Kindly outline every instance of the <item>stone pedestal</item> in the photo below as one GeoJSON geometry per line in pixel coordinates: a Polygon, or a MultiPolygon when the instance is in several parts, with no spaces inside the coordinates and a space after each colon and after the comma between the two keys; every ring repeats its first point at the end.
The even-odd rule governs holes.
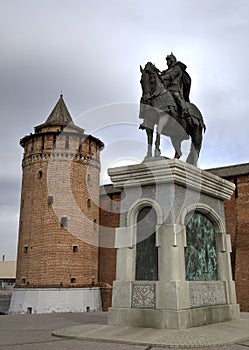
{"type": "MultiPolygon", "coordinates": [[[[180,329],[226,321],[239,318],[239,307],[236,301],[235,287],[232,278],[230,258],[231,247],[230,238],[225,229],[224,201],[230,199],[234,189],[234,184],[179,160],[160,160],[146,163],[109,169],[109,174],[115,187],[122,187],[120,227],[116,229],[117,267],[116,280],[113,286],[113,297],[112,306],[109,310],[108,319],[108,324],[175,329],[180,329]],[[137,219],[140,212],[144,207],[151,208],[156,213],[155,234],[155,244],[157,248],[158,260],[157,272],[158,278],[154,280],[136,280],[136,273],[138,238],[138,228],[137,219]],[[193,252],[188,253],[190,260],[194,262],[200,251],[197,238],[191,238],[193,242],[188,241],[186,216],[191,217],[191,213],[198,213],[199,218],[204,217],[215,234],[215,249],[208,254],[202,246],[207,273],[200,277],[194,270],[192,278],[186,266],[189,262],[186,257],[188,245],[193,244],[193,252]],[[214,278],[210,274],[210,263],[213,267],[214,278]]],[[[210,246],[207,230],[205,238],[209,250],[210,246]]]]}

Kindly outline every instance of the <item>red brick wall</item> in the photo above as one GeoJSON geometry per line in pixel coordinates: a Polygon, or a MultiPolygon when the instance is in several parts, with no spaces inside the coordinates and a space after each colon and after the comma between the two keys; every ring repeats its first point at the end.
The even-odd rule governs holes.
{"type": "Polygon", "coordinates": [[[99,279],[101,283],[102,310],[106,312],[111,305],[112,301],[112,286],[113,282],[116,278],[116,249],[114,248],[115,230],[116,227],[119,227],[120,199],[120,193],[111,193],[107,194],[105,191],[105,187],[102,187],[102,193],[100,197],[100,234],[99,261],[99,279]]]}
{"type": "Polygon", "coordinates": [[[232,254],[232,260],[235,283],[236,283],[237,300],[240,305],[241,311],[249,311],[249,175],[242,175],[235,178],[228,178],[228,180],[234,183],[237,183],[237,188],[230,201],[225,203],[225,209],[227,232],[231,234],[232,246],[233,251],[232,254]]]}
{"type": "Polygon", "coordinates": [[[105,284],[112,285],[114,280],[116,279],[116,249],[114,248],[115,230],[116,227],[119,227],[120,205],[120,193],[102,194],[100,197],[100,229],[99,266],[99,280],[105,284]]]}

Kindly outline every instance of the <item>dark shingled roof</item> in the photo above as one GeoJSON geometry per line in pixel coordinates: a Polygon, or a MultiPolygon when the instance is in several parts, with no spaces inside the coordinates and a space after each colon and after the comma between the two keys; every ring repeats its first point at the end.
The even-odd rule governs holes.
{"type": "Polygon", "coordinates": [[[46,121],[45,124],[60,125],[67,125],[71,122],[74,126],[73,120],[71,116],[63,99],[63,95],[61,94],[59,99],[57,103],[49,116],[46,121]]]}
{"type": "Polygon", "coordinates": [[[61,94],[59,99],[49,116],[46,121],[42,124],[35,127],[35,131],[37,132],[41,129],[46,126],[52,125],[61,126],[68,126],[79,131],[84,133],[83,129],[75,125],[66,105],[63,99],[63,95],[61,94]]]}
{"type": "Polygon", "coordinates": [[[207,171],[223,178],[249,174],[249,163],[242,163],[244,164],[239,164],[227,166],[216,168],[206,169],[206,171],[207,171]]]}
{"type": "Polygon", "coordinates": [[[104,143],[99,139],[91,135],[84,134],[84,129],[81,128],[75,125],[66,105],[63,99],[63,95],[61,93],[60,97],[52,111],[44,123],[34,127],[35,130],[35,134],[31,134],[24,137],[20,140],[21,147],[24,147],[26,140],[41,132],[44,132],[43,128],[51,126],[57,126],[60,128],[52,128],[52,132],[45,129],[46,134],[48,132],[57,133],[65,131],[76,132],[81,132],[83,139],[89,138],[95,140],[99,146],[101,151],[104,147],[104,143]]]}

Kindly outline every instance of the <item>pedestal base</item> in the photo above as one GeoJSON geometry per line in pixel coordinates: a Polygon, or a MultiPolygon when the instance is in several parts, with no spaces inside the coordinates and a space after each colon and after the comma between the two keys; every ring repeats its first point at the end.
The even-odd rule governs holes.
{"type": "Polygon", "coordinates": [[[177,310],[159,310],[127,308],[109,308],[108,319],[108,324],[111,325],[126,326],[143,327],[167,329],[183,329],[217,323],[238,319],[240,317],[239,304],[233,305],[224,305],[205,307],[175,311],[177,310]]]}
{"type": "Polygon", "coordinates": [[[239,306],[236,302],[236,296],[234,283],[232,279],[231,260],[230,256],[231,250],[230,236],[226,233],[224,207],[224,201],[230,198],[234,189],[234,184],[195,167],[178,160],[159,159],[141,164],[117,168],[109,169],[109,174],[115,186],[123,188],[121,206],[120,227],[116,229],[115,240],[115,246],[117,250],[117,259],[116,280],[113,285],[112,307],[109,311],[108,321],[109,325],[170,329],[183,329],[233,320],[239,318],[239,306]],[[145,214],[148,207],[154,214],[145,220],[145,214]],[[148,258],[140,259],[142,250],[148,258]],[[141,240],[145,242],[141,249],[140,244],[141,240]],[[152,278],[151,272],[157,271],[152,278]],[[157,247],[157,255],[153,249],[157,247]],[[150,242],[146,239],[151,236],[150,242]],[[138,271],[144,272],[139,275],[138,271]]]}

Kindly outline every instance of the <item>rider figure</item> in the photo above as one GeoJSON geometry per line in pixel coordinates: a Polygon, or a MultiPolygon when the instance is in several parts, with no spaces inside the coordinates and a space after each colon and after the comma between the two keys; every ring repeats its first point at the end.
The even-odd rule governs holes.
{"type": "Polygon", "coordinates": [[[187,118],[189,117],[189,115],[187,107],[186,102],[189,102],[189,94],[191,82],[191,78],[186,71],[186,65],[181,62],[177,61],[176,57],[172,53],[165,58],[167,63],[168,69],[161,72],[161,77],[164,83],[165,88],[172,93],[173,96],[176,103],[180,108],[182,113],[182,117],[187,118]]]}

